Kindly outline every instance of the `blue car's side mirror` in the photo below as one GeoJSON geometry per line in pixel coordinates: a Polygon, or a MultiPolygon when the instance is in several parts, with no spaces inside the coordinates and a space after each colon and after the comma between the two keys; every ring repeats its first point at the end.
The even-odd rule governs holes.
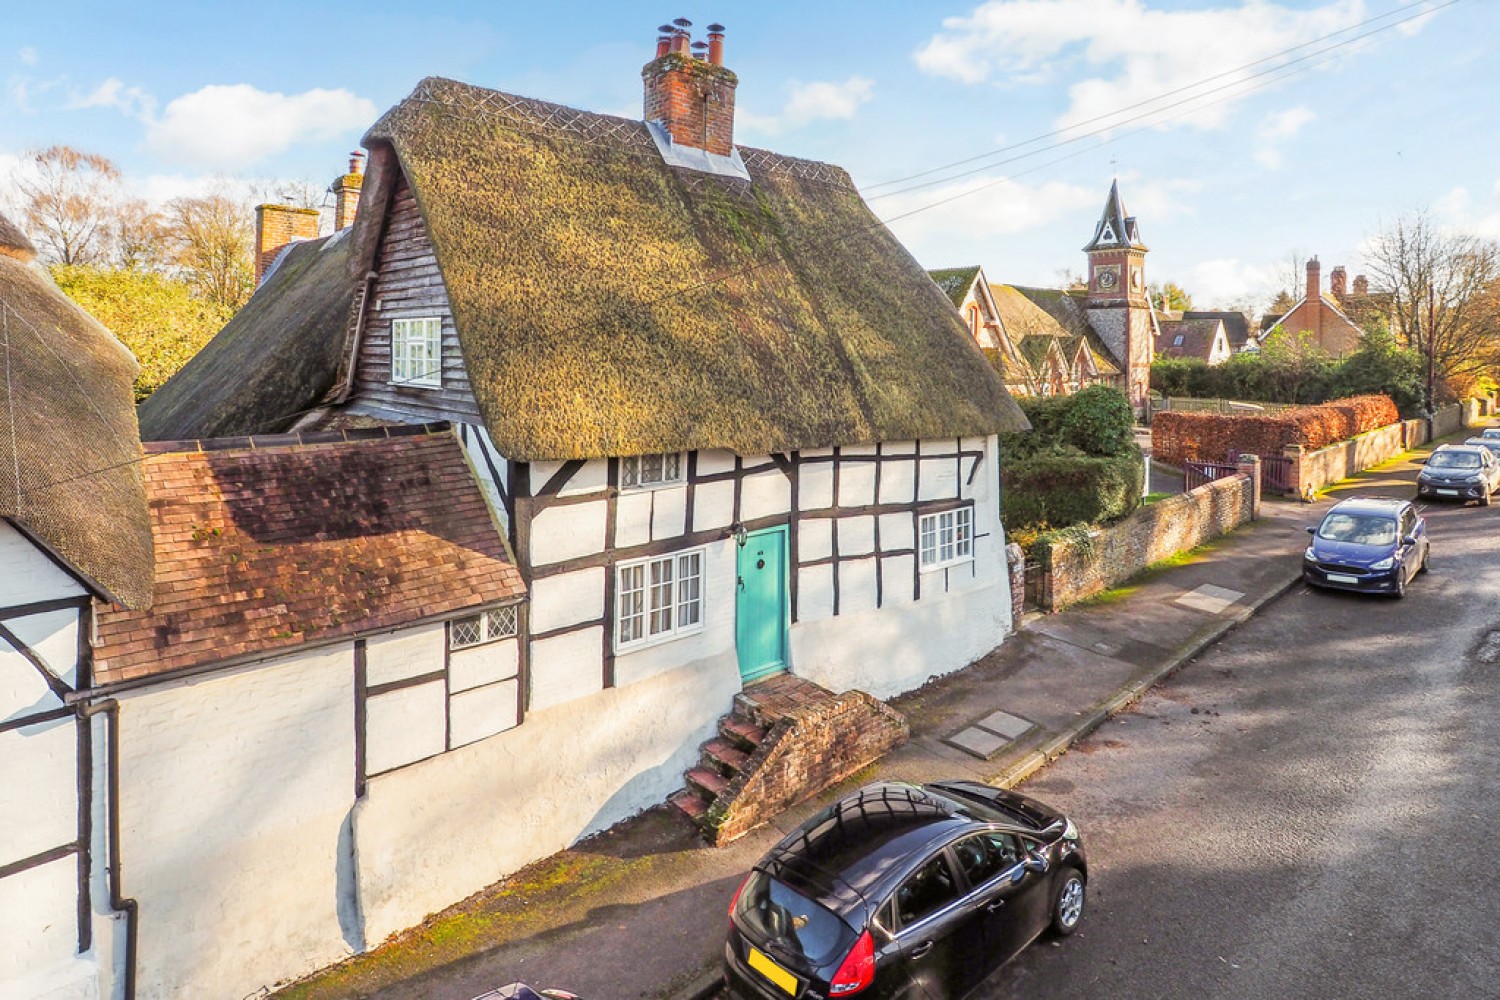
{"type": "Polygon", "coordinates": [[[1315,526],[1306,526],[1305,530],[1309,535],[1315,534],[1317,530],[1315,526]]]}

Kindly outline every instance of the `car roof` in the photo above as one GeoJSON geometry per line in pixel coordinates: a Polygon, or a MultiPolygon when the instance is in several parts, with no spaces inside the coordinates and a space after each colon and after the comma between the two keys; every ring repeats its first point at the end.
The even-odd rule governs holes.
{"type": "Polygon", "coordinates": [[[1451,452],[1470,453],[1478,451],[1480,446],[1468,444],[1467,442],[1462,444],[1456,444],[1450,443],[1439,445],[1433,452],[1451,452]]]}
{"type": "Polygon", "coordinates": [[[1356,497],[1340,501],[1329,510],[1327,514],[1340,513],[1361,513],[1394,515],[1404,508],[1410,505],[1410,501],[1396,498],[1368,497],[1356,497]]]}
{"type": "Polygon", "coordinates": [[[843,917],[860,910],[867,917],[869,908],[879,902],[894,883],[929,853],[929,849],[965,828],[980,826],[971,818],[955,812],[953,803],[913,785],[892,782],[870,785],[835,803],[781,840],[757,867],[813,895],[819,903],[843,917]]]}

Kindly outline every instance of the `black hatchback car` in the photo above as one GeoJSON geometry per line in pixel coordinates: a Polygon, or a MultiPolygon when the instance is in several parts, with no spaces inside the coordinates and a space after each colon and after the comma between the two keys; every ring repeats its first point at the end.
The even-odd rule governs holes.
{"type": "Polygon", "coordinates": [[[1047,928],[1066,936],[1078,927],[1084,909],[1087,863],[1078,830],[1065,816],[1025,796],[976,783],[956,781],[916,785],[885,783],[868,786],[832,805],[787,836],[758,863],[733,898],[725,956],[725,978],[731,995],[745,1000],[821,1000],[858,995],[871,998],[957,998],[966,994],[1047,928]]]}

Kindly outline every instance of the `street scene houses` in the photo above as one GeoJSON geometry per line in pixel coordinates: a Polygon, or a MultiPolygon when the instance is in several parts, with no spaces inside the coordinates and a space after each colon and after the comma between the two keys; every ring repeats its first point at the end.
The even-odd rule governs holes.
{"type": "MultiPolygon", "coordinates": [[[[434,74],[382,111],[358,103],[360,144],[318,203],[287,186],[257,205],[234,275],[246,293],[158,387],[70,284],[96,264],[42,208],[80,204],[73,174],[46,189],[47,169],[109,172],[64,146],[40,153],[24,211],[0,229],[0,997],[83,1000],[290,995],[495,997],[524,973],[577,975],[601,996],[1010,995],[1047,977],[996,978],[1036,936],[1071,937],[1095,888],[1129,903],[1072,944],[1105,992],[1067,979],[1061,995],[1236,994],[1130,952],[1157,913],[1319,880],[1349,854],[1297,820],[1194,810],[1234,782],[1297,780],[1346,839],[1398,822],[1345,789],[1355,765],[1286,755],[1299,734],[1255,730],[1266,767],[1226,759],[1223,713],[1243,732],[1301,719],[1323,679],[1304,662],[1290,696],[1265,666],[1291,645],[1341,677],[1360,656],[1355,628],[1396,619],[1311,587],[1413,595],[1383,650],[1422,627],[1404,615],[1489,548],[1459,502],[1444,513],[1410,499],[1411,457],[1483,428],[1497,407],[1478,325],[1500,295],[1500,252],[1469,302],[1404,315],[1403,294],[1307,260],[1304,287],[1255,321],[1247,305],[1202,310],[1147,283],[1147,243],[1116,176],[1073,238],[1087,268],[1057,289],[974,264],[930,270],[895,234],[845,167],[740,142],[747,120],[773,139],[786,122],[842,117],[859,85],[815,113],[791,101],[779,124],[744,109],[724,26],[677,19],[641,40],[640,113],[601,113],[434,74]],[[1048,765],[1083,740],[1101,772],[1173,723],[1193,736],[1140,771],[1190,771],[1118,802],[1107,785],[1049,779],[1048,765]],[[1202,827],[1238,848],[1227,885],[1215,846],[1146,861],[1157,823],[1185,843],[1202,827]],[[1161,376],[1261,393],[1253,399],[1165,399],[1161,376]],[[1339,526],[1384,538],[1386,561],[1320,545],[1339,526]],[[1212,678],[1167,698],[1151,688],[1216,658],[1212,678]],[[1194,869],[1178,899],[1136,904],[1182,869],[1194,869]],[[1355,509],[1327,498],[1380,462],[1355,509]],[[1033,777],[1069,811],[1002,790],[1033,777]],[[1132,711],[1147,725],[1089,735],[1132,711]],[[1258,867],[1246,829],[1278,864],[1258,867]],[[1470,531],[1463,554],[1441,536],[1470,531]]],[[[133,261],[157,242],[177,249],[141,271],[157,282],[188,272],[195,216],[178,201],[173,226],[124,213],[102,231],[133,261]]],[[[1424,703],[1376,656],[1366,711],[1424,703]]],[[[157,308],[125,284],[95,301],[126,317],[157,308]]],[[[185,111],[139,102],[158,144],[185,111]]],[[[1488,628],[1482,592],[1471,615],[1444,604],[1445,628],[1488,628]]],[[[1362,754],[1386,804],[1397,764],[1362,754]]],[[[135,108],[117,85],[75,104],[135,108]]],[[[1493,660],[1492,636],[1469,643],[1464,669],[1493,660]]],[[[1246,954],[1288,953],[1241,929],[1246,954]]],[[[1446,667],[1419,665],[1427,698],[1446,667]]],[[[1463,793],[1477,823],[1488,788],[1463,793]]],[[[1494,466],[1481,439],[1459,447],[1494,466]]]]}

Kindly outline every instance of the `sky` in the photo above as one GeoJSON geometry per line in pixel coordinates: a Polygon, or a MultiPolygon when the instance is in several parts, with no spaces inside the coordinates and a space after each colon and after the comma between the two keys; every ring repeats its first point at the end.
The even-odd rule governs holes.
{"type": "Polygon", "coordinates": [[[136,194],[157,202],[225,183],[249,194],[272,181],[305,181],[321,189],[341,172],[367,126],[426,76],[437,75],[603,113],[641,117],[640,67],[653,56],[657,25],[678,17],[726,26],[725,64],[739,75],[735,141],[846,167],[875,211],[928,269],[981,263],[991,281],[1054,286],[1086,268],[1083,253],[1114,177],[1148,247],[1147,281],[1175,281],[1202,307],[1263,306],[1289,281],[1294,256],[1362,272],[1361,246],[1400,215],[1426,210],[1442,225],[1500,239],[1500,45],[1500,2],[1493,0],[899,0],[603,2],[259,2],[252,4],[142,0],[129,4],[61,1],[0,8],[0,203],[4,203],[27,151],[59,142],[111,158],[136,194]]]}

